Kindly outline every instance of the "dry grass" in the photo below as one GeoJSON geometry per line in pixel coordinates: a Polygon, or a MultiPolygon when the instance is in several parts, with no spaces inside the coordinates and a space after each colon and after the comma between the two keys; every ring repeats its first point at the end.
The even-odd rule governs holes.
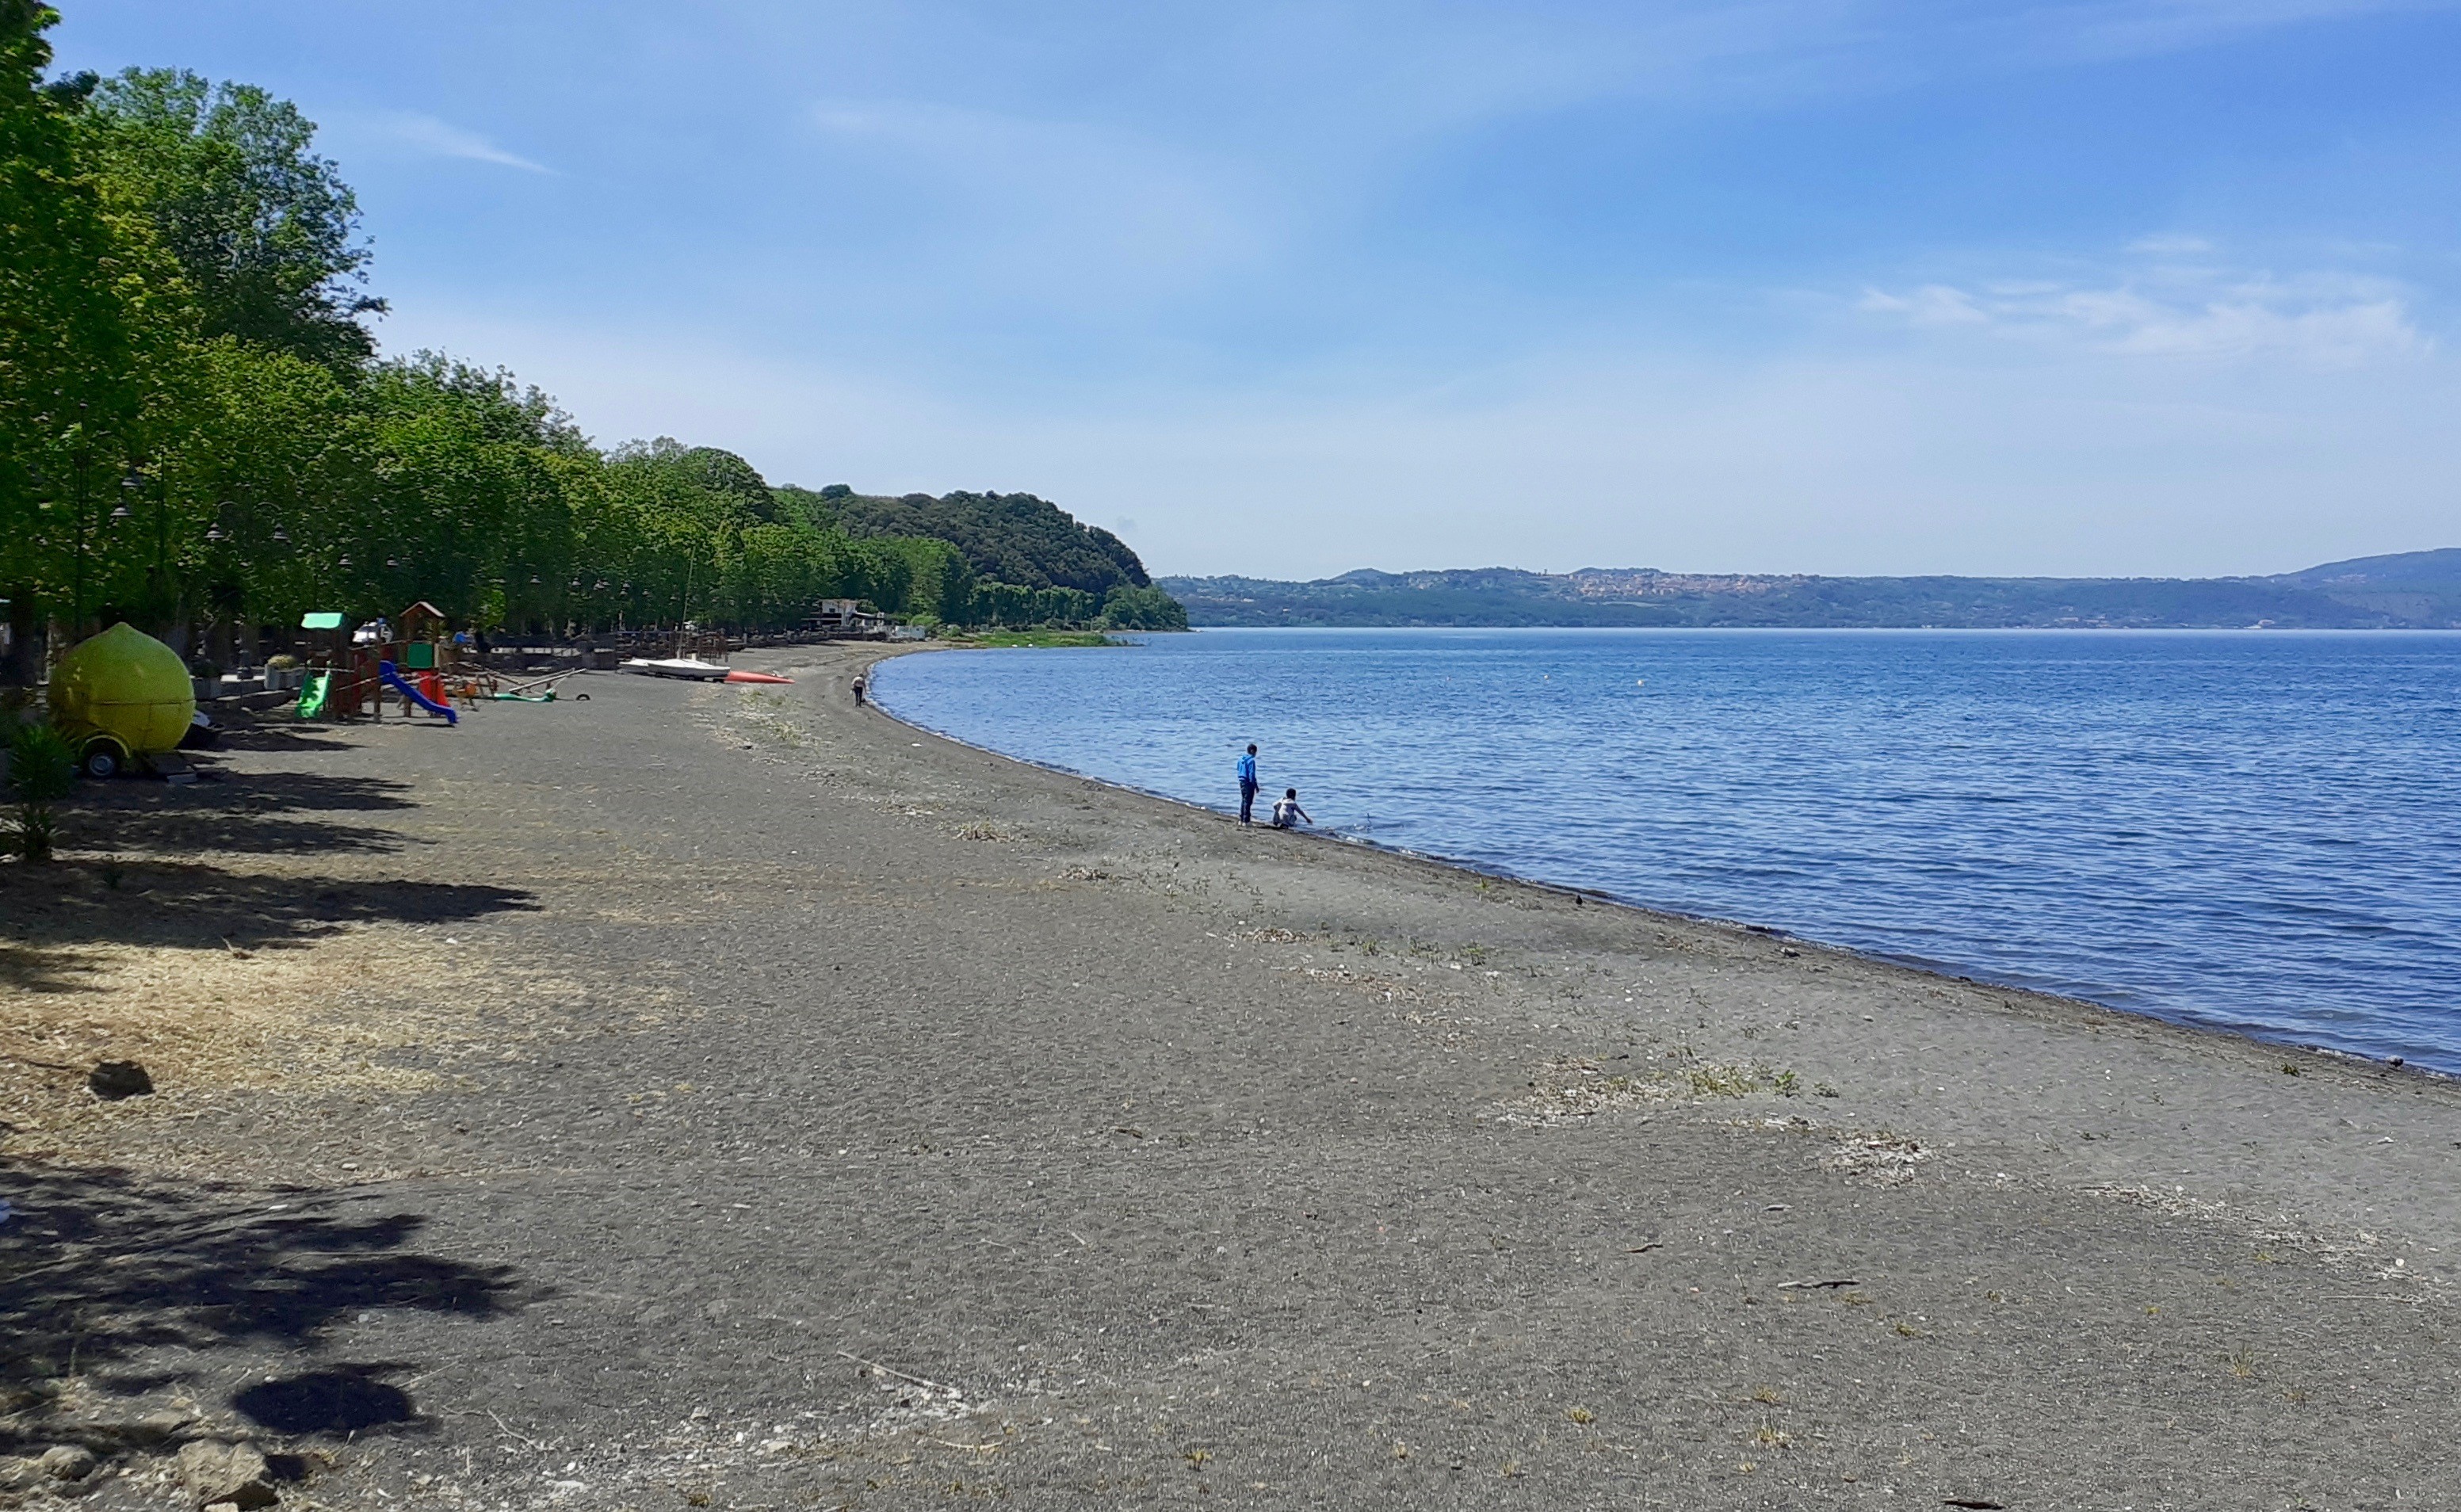
{"type": "Polygon", "coordinates": [[[1531,1084],[1531,1092],[1509,1104],[1504,1118],[1509,1122],[1545,1126],[1561,1124],[1616,1111],[1656,1104],[1768,1096],[1792,1097],[1800,1080],[1791,1071],[1717,1063],[1682,1055],[1678,1065],[1610,1074],[1597,1060],[1585,1057],[1552,1063],[1531,1084]]]}
{"type": "Polygon", "coordinates": [[[1902,1185],[1914,1181],[1921,1164],[1930,1159],[1930,1154],[1916,1141],[1885,1132],[1852,1135],[1832,1147],[1820,1162],[1822,1168],[1878,1185],[1902,1185]]]}
{"type": "Polygon", "coordinates": [[[218,1112],[262,1122],[300,1097],[410,1099],[453,1081],[444,1064],[529,1036],[542,993],[454,952],[439,930],[397,924],[350,926],[309,945],[281,948],[186,948],[100,943],[50,953],[69,956],[70,985],[52,991],[12,993],[0,1006],[0,1118],[9,1126],[4,1148],[12,1156],[41,1155],[203,1175],[237,1174],[246,1158],[215,1159],[218,1141],[198,1139],[194,1120],[218,1112]],[[133,1059],[146,1066],[155,1095],[104,1103],[86,1088],[86,1073],[103,1059],[133,1059]]]}

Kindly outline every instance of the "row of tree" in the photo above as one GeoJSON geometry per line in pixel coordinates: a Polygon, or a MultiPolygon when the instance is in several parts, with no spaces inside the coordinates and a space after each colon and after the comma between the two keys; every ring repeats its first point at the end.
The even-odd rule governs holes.
{"type": "Polygon", "coordinates": [[[537,389],[436,354],[379,362],[365,320],[384,308],[363,288],[368,259],[354,199],[296,109],[259,91],[165,70],[53,79],[44,33],[58,16],[32,0],[0,0],[0,588],[20,650],[48,625],[74,638],[120,616],[184,642],[210,626],[286,625],[310,608],[371,616],[420,598],[479,626],[522,630],[704,624],[770,630],[799,625],[822,598],[860,598],[891,614],[953,623],[1185,625],[1177,605],[1135,573],[1105,592],[983,580],[959,546],[925,534],[850,534],[819,494],[769,486],[739,457],[663,439],[600,451],[537,389]]]}

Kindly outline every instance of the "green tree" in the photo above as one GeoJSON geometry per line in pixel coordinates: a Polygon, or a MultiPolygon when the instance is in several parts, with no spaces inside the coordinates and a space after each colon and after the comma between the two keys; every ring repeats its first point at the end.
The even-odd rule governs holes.
{"type": "Polygon", "coordinates": [[[1145,601],[1097,596],[1147,581],[1126,546],[1028,494],[863,499],[843,483],[817,491],[772,485],[741,456],[662,437],[602,453],[543,394],[506,374],[432,353],[374,362],[356,202],[296,108],[256,89],[166,69],[49,81],[51,10],[31,0],[0,0],[0,586],[16,628],[61,620],[75,635],[107,607],[186,645],[198,628],[220,661],[242,625],[286,624],[306,608],[372,617],[423,598],[464,621],[531,630],[696,622],[760,631],[796,627],[822,598],[857,598],[893,614],[955,623],[1079,624],[1145,601]]]}
{"type": "Polygon", "coordinates": [[[113,565],[107,522],[125,496],[117,485],[130,465],[164,445],[184,397],[192,325],[185,288],[142,224],[117,214],[87,174],[78,149],[88,79],[46,82],[50,50],[43,34],[58,19],[55,11],[29,0],[0,0],[0,588],[20,626],[55,613],[76,626],[97,603],[113,565]]]}
{"type": "Polygon", "coordinates": [[[361,292],[372,250],[358,238],[359,209],[334,163],[311,151],[315,127],[293,105],[251,85],[210,83],[186,70],[130,70],[95,87],[85,119],[96,178],[113,200],[143,214],[192,287],[206,335],[228,335],[346,370],[367,361],[374,344],[361,318],[384,310],[384,303],[361,292]]]}
{"type": "Polygon", "coordinates": [[[1102,628],[1113,629],[1161,631],[1188,629],[1187,608],[1168,593],[1153,586],[1123,586],[1113,588],[1103,602],[1101,617],[1102,628]]]}

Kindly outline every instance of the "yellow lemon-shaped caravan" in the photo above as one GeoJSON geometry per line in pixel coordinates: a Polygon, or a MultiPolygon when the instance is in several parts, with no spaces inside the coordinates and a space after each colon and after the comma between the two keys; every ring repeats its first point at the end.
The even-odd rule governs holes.
{"type": "Polygon", "coordinates": [[[54,724],[77,748],[81,771],[94,777],[107,777],[150,756],[174,750],[189,729],[195,711],[193,686],[183,661],[170,647],[122,622],[71,649],[55,666],[48,695],[54,724]]]}

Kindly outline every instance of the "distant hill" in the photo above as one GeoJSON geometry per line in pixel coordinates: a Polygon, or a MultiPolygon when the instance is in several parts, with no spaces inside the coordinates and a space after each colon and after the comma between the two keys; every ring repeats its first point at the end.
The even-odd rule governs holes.
{"type": "Polygon", "coordinates": [[[2414,623],[2461,624],[2461,547],[2356,559],[2324,564],[2271,580],[2312,590],[2361,611],[2383,613],[2414,623]]]}
{"type": "Polygon", "coordinates": [[[1151,582],[1138,555],[1110,531],[1081,523],[1057,506],[1033,495],[957,492],[936,498],[923,493],[893,497],[857,495],[841,484],[818,491],[787,486],[775,490],[782,502],[807,516],[824,517],[855,537],[926,537],[948,541],[960,550],[978,578],[1033,588],[1072,587],[1102,596],[1116,586],[1147,587],[1151,582]]]}
{"type": "Polygon", "coordinates": [[[1502,568],[1395,573],[1362,570],[1305,583],[1230,577],[1165,577],[1155,584],[1185,604],[1196,626],[1641,626],[1861,628],[2461,628],[2461,548],[2355,560],[2269,578],[2180,580],[1686,574],[1647,569],[1586,569],[1565,575],[1502,568]]]}

